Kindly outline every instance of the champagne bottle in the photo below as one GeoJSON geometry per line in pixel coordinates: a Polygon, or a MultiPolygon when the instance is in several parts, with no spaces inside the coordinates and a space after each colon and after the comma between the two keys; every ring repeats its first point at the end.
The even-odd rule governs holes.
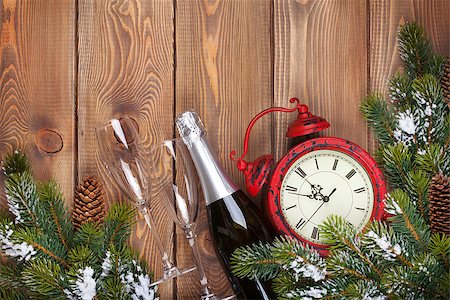
{"type": "Polygon", "coordinates": [[[220,163],[208,142],[202,122],[194,111],[188,111],[181,114],[176,120],[176,124],[183,140],[189,150],[199,176],[205,198],[209,224],[218,257],[219,256],[238,299],[269,299],[270,294],[266,284],[256,280],[241,279],[233,275],[230,268],[230,257],[236,248],[259,241],[271,241],[271,231],[264,218],[258,209],[239,188],[229,176],[220,163]]]}

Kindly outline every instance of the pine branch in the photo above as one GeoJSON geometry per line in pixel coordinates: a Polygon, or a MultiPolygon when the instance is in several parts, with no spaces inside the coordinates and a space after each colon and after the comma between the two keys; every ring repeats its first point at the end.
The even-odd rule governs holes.
{"type": "Polygon", "coordinates": [[[89,246],[96,255],[104,255],[105,251],[101,248],[103,247],[103,242],[104,232],[98,224],[94,222],[86,222],[81,225],[79,229],[75,232],[74,237],[74,243],[80,245],[84,245],[89,246]]]}
{"type": "MultiPolygon", "coordinates": [[[[402,74],[395,74],[389,81],[389,97],[391,101],[395,104],[395,108],[398,110],[404,111],[409,108],[413,105],[412,92],[412,83],[406,75],[402,74]]],[[[386,103],[386,99],[380,99],[385,103],[386,103]]]]}
{"type": "Polygon", "coordinates": [[[445,120],[442,116],[443,116],[448,108],[444,100],[441,86],[439,80],[434,76],[430,74],[426,74],[415,79],[412,83],[413,92],[412,95],[415,102],[415,108],[418,113],[419,124],[418,129],[419,141],[423,142],[427,145],[435,141],[439,141],[444,138],[445,120]]]}
{"type": "Polygon", "coordinates": [[[428,222],[428,189],[431,182],[431,176],[420,169],[416,170],[413,170],[408,173],[407,178],[407,184],[406,189],[408,193],[411,197],[414,203],[416,204],[420,214],[421,214],[422,218],[428,222]]]}
{"type": "Polygon", "coordinates": [[[332,278],[339,277],[353,277],[356,279],[371,280],[370,276],[371,268],[361,260],[359,256],[354,256],[352,251],[345,250],[335,250],[337,251],[332,251],[326,261],[327,265],[327,270],[332,273],[332,278]]]}
{"type": "Polygon", "coordinates": [[[398,46],[401,59],[403,60],[405,64],[406,72],[410,78],[415,78],[426,73],[429,73],[430,69],[430,65],[429,63],[432,53],[430,41],[426,39],[424,31],[422,27],[413,23],[408,25],[408,23],[400,27],[398,34],[398,46]]]}
{"type": "Polygon", "coordinates": [[[41,219],[43,224],[42,228],[48,236],[61,243],[64,248],[66,253],[69,251],[73,233],[73,229],[67,209],[64,206],[64,201],[62,193],[57,183],[53,181],[44,184],[39,187],[39,194],[43,208],[37,212],[41,214],[41,219]]]}
{"type": "Polygon", "coordinates": [[[326,274],[325,269],[325,263],[320,257],[317,251],[313,250],[307,246],[301,245],[295,240],[291,238],[279,237],[274,240],[273,243],[260,243],[238,248],[233,254],[231,260],[233,273],[240,277],[252,278],[257,277],[266,280],[276,278],[281,272],[290,271],[294,277],[299,278],[304,277],[306,278],[311,277],[316,281],[324,278],[326,274]]]}
{"type": "Polygon", "coordinates": [[[429,146],[422,155],[418,155],[416,159],[416,163],[420,169],[426,172],[431,175],[433,175],[442,171],[445,175],[446,172],[448,175],[448,168],[445,166],[449,164],[450,156],[450,152],[443,149],[440,145],[436,144],[430,144],[429,146]]]}
{"type": "Polygon", "coordinates": [[[397,214],[389,218],[390,223],[394,230],[399,233],[402,234],[413,242],[422,249],[426,249],[429,241],[430,231],[425,221],[420,214],[416,214],[416,210],[409,197],[404,191],[397,189],[390,193],[387,198],[387,203],[388,207],[396,207],[396,212],[397,214]]]}
{"type": "Polygon", "coordinates": [[[394,133],[393,131],[396,127],[396,122],[394,112],[388,107],[387,103],[381,94],[377,93],[372,93],[363,100],[360,105],[360,110],[364,118],[367,120],[369,127],[373,129],[378,138],[381,143],[386,143],[395,142],[394,133]]]}
{"type": "Polygon", "coordinates": [[[12,234],[16,239],[24,242],[31,246],[35,249],[39,251],[37,255],[44,255],[54,260],[58,263],[64,265],[62,266],[68,267],[68,264],[64,257],[65,252],[59,245],[54,243],[45,235],[37,231],[33,228],[19,228],[12,234]]]}
{"type": "Polygon", "coordinates": [[[3,166],[2,168],[4,173],[6,177],[10,176],[12,174],[19,173],[19,174],[27,172],[31,172],[30,163],[29,165],[28,157],[24,154],[19,151],[15,151],[5,156],[3,163],[2,161],[3,166]]]}
{"type": "Polygon", "coordinates": [[[66,299],[66,296],[64,292],[64,289],[60,280],[63,274],[60,266],[56,263],[49,260],[43,259],[31,261],[25,268],[22,273],[22,277],[27,287],[37,295],[35,296],[43,295],[41,296],[51,297],[51,299],[66,299]]]}
{"type": "Polygon", "coordinates": [[[18,295],[27,295],[24,285],[20,277],[21,270],[21,266],[11,264],[9,265],[0,263],[0,289],[13,292],[13,294],[18,295]]]}
{"type": "Polygon", "coordinates": [[[411,252],[407,245],[405,245],[403,238],[398,236],[393,229],[383,222],[373,221],[366,226],[364,234],[359,235],[363,250],[367,253],[367,256],[374,256],[372,260],[377,261],[377,265],[385,269],[391,267],[399,262],[411,268],[413,263],[408,260],[409,253],[411,252]]]}
{"type": "Polygon", "coordinates": [[[135,212],[132,207],[127,205],[123,205],[113,204],[109,209],[104,221],[104,244],[103,246],[105,250],[113,245],[119,247],[128,239],[131,231],[131,227],[134,223],[135,212]]]}
{"type": "Polygon", "coordinates": [[[439,257],[444,264],[446,269],[449,270],[450,268],[449,264],[450,252],[450,236],[444,234],[438,233],[433,233],[430,239],[429,248],[428,248],[431,253],[432,253],[437,257],[439,257]]]}
{"type": "Polygon", "coordinates": [[[333,215],[329,217],[319,226],[324,240],[327,244],[331,244],[331,249],[336,250],[345,250],[347,249],[352,251],[363,261],[379,276],[381,275],[381,272],[365,254],[361,252],[360,246],[356,237],[356,230],[354,226],[346,221],[343,217],[333,215]]]}
{"type": "Polygon", "coordinates": [[[23,224],[26,226],[40,227],[39,226],[35,210],[39,199],[36,186],[30,172],[26,171],[22,173],[14,173],[7,176],[5,183],[6,196],[9,209],[15,216],[15,222],[23,224]]]}
{"type": "Polygon", "coordinates": [[[382,166],[385,175],[391,185],[395,188],[403,188],[407,183],[406,179],[408,172],[412,170],[414,166],[413,158],[407,146],[402,143],[395,144],[386,145],[383,149],[382,154],[382,166]]]}

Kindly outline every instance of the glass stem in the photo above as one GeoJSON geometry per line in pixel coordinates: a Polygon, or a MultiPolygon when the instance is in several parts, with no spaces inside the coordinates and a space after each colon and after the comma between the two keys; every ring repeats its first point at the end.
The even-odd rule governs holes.
{"type": "Polygon", "coordinates": [[[174,265],[170,262],[169,257],[163,245],[155,223],[154,220],[149,211],[146,207],[142,207],[144,208],[140,208],[141,213],[142,213],[147,224],[148,225],[156,243],[158,249],[161,255],[164,267],[164,270],[170,270],[173,266],[174,265]]]}
{"type": "Polygon", "coordinates": [[[209,289],[208,285],[208,281],[202,264],[201,259],[199,248],[196,242],[196,237],[194,231],[189,227],[185,229],[185,234],[188,240],[193,252],[195,261],[196,261],[197,269],[200,277],[200,281],[202,289],[203,296],[212,296],[212,294],[209,289]]]}

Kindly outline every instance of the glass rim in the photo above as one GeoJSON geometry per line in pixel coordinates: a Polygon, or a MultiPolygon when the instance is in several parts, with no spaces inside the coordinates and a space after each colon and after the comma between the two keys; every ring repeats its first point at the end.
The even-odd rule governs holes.
{"type": "Polygon", "coordinates": [[[176,138],[172,138],[160,140],[155,143],[153,143],[147,147],[149,148],[147,149],[153,149],[158,148],[165,145],[166,143],[173,142],[177,143],[180,142],[184,145],[184,142],[182,137],[174,137],[176,138]]]}
{"type": "Polygon", "coordinates": [[[124,119],[132,121],[135,119],[133,119],[129,116],[127,115],[123,115],[125,116],[120,116],[116,118],[111,118],[107,121],[102,123],[98,122],[94,129],[95,131],[100,130],[106,129],[107,128],[112,127],[112,125],[111,121],[114,120],[119,120],[124,119]]]}

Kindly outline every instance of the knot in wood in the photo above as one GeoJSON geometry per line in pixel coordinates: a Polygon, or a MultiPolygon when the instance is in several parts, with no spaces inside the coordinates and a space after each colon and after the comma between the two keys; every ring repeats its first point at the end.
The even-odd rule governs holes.
{"type": "Polygon", "coordinates": [[[35,141],[37,146],[39,150],[49,155],[55,154],[61,151],[63,147],[63,140],[60,134],[53,130],[52,129],[42,128],[37,133],[35,141]]]}

